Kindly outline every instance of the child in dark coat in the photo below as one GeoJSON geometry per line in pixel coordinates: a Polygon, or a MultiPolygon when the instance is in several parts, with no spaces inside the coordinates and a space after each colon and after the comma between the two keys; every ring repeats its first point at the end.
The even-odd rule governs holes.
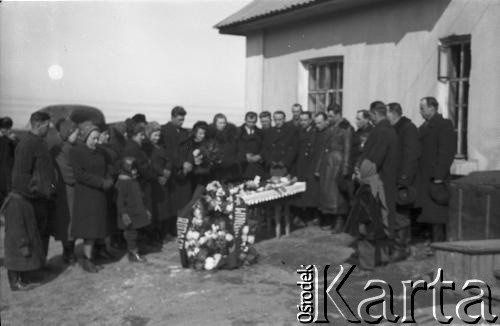
{"type": "Polygon", "coordinates": [[[117,181],[115,185],[117,197],[116,203],[117,205],[118,228],[122,229],[124,233],[124,237],[127,243],[128,255],[129,262],[146,262],[146,258],[139,254],[137,242],[138,230],[150,224],[151,222],[151,214],[146,208],[144,200],[144,196],[137,178],[138,174],[136,160],[131,157],[125,157],[121,159],[120,169],[120,173],[117,181]]]}

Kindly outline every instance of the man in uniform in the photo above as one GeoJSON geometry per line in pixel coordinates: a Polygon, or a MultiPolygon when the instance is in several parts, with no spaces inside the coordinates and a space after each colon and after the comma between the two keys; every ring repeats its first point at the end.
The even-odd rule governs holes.
{"type": "Polygon", "coordinates": [[[356,126],[357,128],[353,136],[352,161],[354,165],[358,162],[359,157],[362,152],[367,139],[369,135],[373,128],[373,124],[371,122],[370,118],[370,114],[368,110],[358,110],[356,114],[356,126]]]}

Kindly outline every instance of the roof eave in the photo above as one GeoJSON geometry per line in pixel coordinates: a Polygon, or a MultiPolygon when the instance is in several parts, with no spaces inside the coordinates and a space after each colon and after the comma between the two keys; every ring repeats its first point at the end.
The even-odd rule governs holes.
{"type": "Polygon", "coordinates": [[[273,13],[265,16],[261,16],[241,22],[239,22],[223,26],[217,25],[213,27],[218,29],[220,34],[235,35],[244,36],[261,29],[273,27],[300,20],[306,19],[320,15],[335,13],[372,5],[380,2],[389,1],[391,0],[340,0],[338,1],[331,1],[319,3],[305,7],[296,8],[296,9],[284,12],[273,13]]]}

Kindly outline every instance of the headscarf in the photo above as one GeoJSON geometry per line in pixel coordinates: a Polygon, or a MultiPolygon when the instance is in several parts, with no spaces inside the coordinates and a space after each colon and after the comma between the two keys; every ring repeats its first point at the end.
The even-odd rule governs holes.
{"type": "Polygon", "coordinates": [[[90,121],[85,121],[79,125],[79,140],[83,142],[86,142],[90,134],[94,131],[99,131],[98,127],[95,125],[90,121]]]}
{"type": "Polygon", "coordinates": [[[152,121],[147,124],[145,128],[145,132],[148,139],[150,138],[151,134],[157,131],[160,131],[161,129],[161,127],[159,123],[155,121],[152,121]]]}
{"type": "Polygon", "coordinates": [[[388,208],[383,183],[377,171],[376,164],[369,160],[365,159],[361,163],[359,168],[360,176],[360,183],[369,185],[373,196],[375,199],[379,199],[381,204],[381,212],[383,223],[385,227],[385,231],[387,232],[389,228],[388,217],[388,208]]]}

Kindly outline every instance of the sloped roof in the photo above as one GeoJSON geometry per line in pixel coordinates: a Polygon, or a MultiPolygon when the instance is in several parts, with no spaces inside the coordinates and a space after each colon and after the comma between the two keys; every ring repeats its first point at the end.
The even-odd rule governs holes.
{"type": "Polygon", "coordinates": [[[220,29],[234,25],[244,23],[261,18],[297,9],[317,3],[325,1],[326,0],[254,0],[240,10],[218,23],[215,27],[220,29]]]}

